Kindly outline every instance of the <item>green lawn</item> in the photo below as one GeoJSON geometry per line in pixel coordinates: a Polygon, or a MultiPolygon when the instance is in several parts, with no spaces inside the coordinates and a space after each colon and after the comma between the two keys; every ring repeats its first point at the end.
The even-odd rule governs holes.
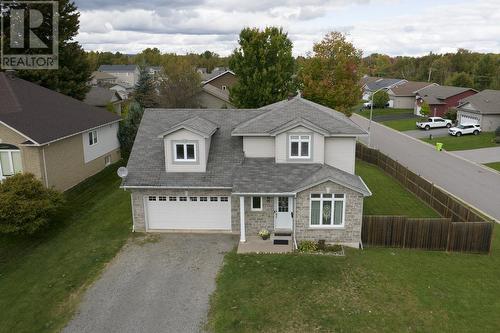
{"type": "MultiPolygon", "coordinates": [[[[397,114],[413,114],[413,110],[411,109],[407,109],[385,108],[382,109],[378,108],[374,108],[373,111],[373,117],[386,115],[397,114]]],[[[357,107],[352,111],[364,117],[369,118],[370,116],[370,109],[365,109],[359,110],[362,105],[357,107]]]]}
{"type": "MultiPolygon", "coordinates": [[[[225,263],[218,277],[216,291],[212,298],[208,325],[211,330],[217,332],[424,332],[500,332],[500,254],[500,242],[494,241],[492,255],[452,254],[414,250],[370,248],[364,250],[346,249],[346,257],[335,257],[312,255],[238,255],[232,252],[225,256],[225,263]]],[[[500,228],[495,227],[495,239],[500,238],[500,228]]]]}
{"type": "Polygon", "coordinates": [[[500,162],[496,162],[492,163],[490,163],[484,164],[487,166],[500,172],[500,162]]]}
{"type": "Polygon", "coordinates": [[[67,193],[68,209],[52,228],[36,236],[26,238],[7,236],[0,236],[0,328],[0,332],[58,332],[71,317],[85,288],[91,284],[123,245],[130,234],[131,223],[129,194],[118,188],[120,181],[116,174],[116,166],[112,166],[67,193]]]}
{"type": "Polygon", "coordinates": [[[384,125],[394,129],[398,131],[405,131],[418,129],[417,128],[415,123],[423,120],[423,118],[416,116],[415,118],[396,120],[384,121],[380,123],[384,125]]]}
{"type": "Polygon", "coordinates": [[[376,166],[359,160],[356,160],[356,174],[360,175],[364,181],[373,193],[371,197],[365,198],[364,203],[364,208],[363,213],[366,215],[403,215],[411,217],[440,217],[437,212],[407,190],[398,182],[382,170],[376,166]]]}
{"type": "Polygon", "coordinates": [[[463,150],[475,149],[491,147],[500,147],[500,144],[495,143],[495,134],[492,132],[484,132],[476,136],[474,135],[465,135],[458,137],[451,136],[435,138],[431,140],[427,138],[421,140],[429,143],[433,145],[437,142],[440,142],[444,144],[443,148],[448,151],[463,150]]]}

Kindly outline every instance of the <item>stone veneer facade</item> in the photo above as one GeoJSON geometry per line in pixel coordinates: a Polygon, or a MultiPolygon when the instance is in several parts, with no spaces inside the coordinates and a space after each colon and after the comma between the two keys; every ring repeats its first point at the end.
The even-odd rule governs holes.
{"type": "MultiPolygon", "coordinates": [[[[297,242],[304,240],[324,240],[328,243],[356,246],[361,242],[361,234],[363,203],[363,196],[357,192],[332,182],[326,182],[298,193],[295,199],[296,205],[295,219],[296,235],[297,242]],[[327,186],[331,193],[346,194],[345,223],[343,228],[315,228],[309,226],[310,212],[310,193],[327,193],[327,186]]],[[[133,189],[131,192],[134,227],[135,231],[146,231],[145,222],[144,197],[150,195],[181,196],[231,196],[231,219],[232,233],[240,234],[240,201],[239,196],[231,195],[231,190],[161,190],[133,189]]],[[[274,230],[274,197],[262,196],[263,211],[251,211],[251,197],[245,197],[245,221],[247,237],[257,235],[261,229],[274,230]]]]}
{"type": "Polygon", "coordinates": [[[341,244],[356,246],[361,242],[361,235],[363,204],[363,195],[352,190],[329,181],[310,188],[298,193],[296,200],[296,208],[295,221],[296,231],[295,231],[297,243],[303,240],[313,240],[317,241],[323,239],[326,243],[341,244]],[[318,228],[310,227],[310,194],[315,193],[327,193],[327,186],[332,194],[346,194],[345,209],[345,222],[343,228],[318,228]]]}

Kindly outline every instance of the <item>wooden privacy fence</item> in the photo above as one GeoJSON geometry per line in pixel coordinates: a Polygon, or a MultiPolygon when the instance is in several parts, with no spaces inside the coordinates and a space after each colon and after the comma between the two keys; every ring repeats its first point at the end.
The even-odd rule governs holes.
{"type": "Polygon", "coordinates": [[[409,248],[419,249],[464,252],[487,253],[490,251],[493,223],[489,222],[478,222],[474,223],[466,222],[451,222],[451,218],[408,218],[404,216],[363,216],[362,229],[362,241],[364,245],[369,246],[409,248]]]}
{"type": "Polygon", "coordinates": [[[370,148],[358,142],[356,149],[356,157],[362,160],[376,165],[395,178],[405,187],[436,210],[442,217],[450,218],[452,222],[479,222],[490,221],[465,203],[459,200],[452,195],[442,190],[394,160],[375,149],[370,148]]]}

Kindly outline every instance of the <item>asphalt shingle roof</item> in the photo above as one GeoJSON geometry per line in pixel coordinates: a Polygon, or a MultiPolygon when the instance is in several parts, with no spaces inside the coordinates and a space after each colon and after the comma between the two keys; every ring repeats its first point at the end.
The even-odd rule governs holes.
{"type": "Polygon", "coordinates": [[[399,82],[406,81],[403,79],[383,78],[379,78],[376,80],[367,80],[366,85],[367,90],[371,91],[375,91],[379,89],[385,88],[389,88],[399,83],[399,82]]]}
{"type": "Polygon", "coordinates": [[[108,71],[115,72],[117,71],[130,72],[134,71],[139,68],[138,67],[137,65],[101,65],[98,70],[99,71],[103,72],[104,71],[108,71]]]}
{"type": "Polygon", "coordinates": [[[233,131],[233,135],[260,134],[270,134],[274,131],[287,124],[296,120],[303,119],[308,122],[321,129],[330,135],[366,135],[366,132],[349,119],[348,117],[341,113],[331,109],[309,101],[300,97],[296,97],[292,99],[282,102],[275,103],[261,109],[270,111],[265,113],[260,116],[238,125],[233,131]]]}
{"type": "Polygon", "coordinates": [[[84,101],[86,104],[99,107],[106,107],[110,103],[122,98],[117,96],[117,92],[103,87],[96,86],[92,87],[86,95],[84,101]]]}
{"type": "MultiPolygon", "coordinates": [[[[123,183],[123,187],[220,188],[232,188],[234,193],[240,191],[249,192],[262,191],[268,193],[290,193],[301,187],[324,178],[333,179],[366,195],[368,191],[358,176],[352,175],[332,167],[319,164],[276,164],[274,158],[266,159],[244,158],[242,137],[231,135],[235,127],[252,119],[260,119],[265,115],[277,112],[287,114],[286,110],[279,108],[274,104],[268,108],[227,110],[223,109],[210,110],[204,109],[146,109],[127,166],[129,172],[123,183]],[[176,128],[183,124],[198,126],[197,131],[203,130],[208,133],[216,126],[217,130],[212,134],[209,155],[205,172],[182,173],[165,171],[165,159],[162,134],[176,128]]],[[[313,103],[297,98],[295,102],[290,101],[280,104],[290,106],[290,115],[300,105],[305,109],[310,109],[309,115],[314,118],[313,113],[320,113],[318,117],[325,121],[325,116],[334,122],[344,122],[347,117],[338,115],[330,109],[321,107],[313,103]]],[[[355,126],[356,133],[366,133],[355,126]]],[[[341,124],[340,129],[347,125],[341,124]]]]}
{"type": "MultiPolygon", "coordinates": [[[[500,114],[500,90],[489,90],[489,89],[463,99],[461,102],[461,106],[466,103],[470,103],[480,114],[500,114]]],[[[467,109],[466,111],[471,111],[467,109]]]]}
{"type": "Polygon", "coordinates": [[[440,100],[444,100],[450,97],[460,94],[469,90],[475,90],[471,88],[462,87],[446,86],[431,86],[425,88],[418,91],[418,95],[423,96],[425,101],[425,97],[429,97],[428,104],[439,104],[437,103],[430,103],[433,101],[440,100]]]}
{"type": "Polygon", "coordinates": [[[202,117],[198,116],[194,116],[174,125],[166,130],[161,136],[164,136],[177,130],[180,128],[184,128],[189,129],[200,134],[205,137],[209,137],[217,130],[218,126],[212,122],[202,117]]]}
{"type": "Polygon", "coordinates": [[[119,116],[108,111],[88,105],[75,99],[22,79],[9,77],[4,73],[0,71],[0,121],[13,128],[39,144],[43,144],[69,136],[73,135],[120,120],[119,116]]]}
{"type": "Polygon", "coordinates": [[[435,84],[427,82],[408,81],[408,82],[396,86],[392,88],[391,89],[391,90],[394,94],[394,96],[415,96],[416,92],[428,86],[433,85],[435,84]]]}

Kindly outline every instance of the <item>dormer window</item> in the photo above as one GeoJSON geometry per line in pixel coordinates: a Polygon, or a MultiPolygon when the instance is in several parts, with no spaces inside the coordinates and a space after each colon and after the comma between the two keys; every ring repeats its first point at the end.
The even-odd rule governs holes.
{"type": "Polygon", "coordinates": [[[311,135],[289,135],[289,159],[310,159],[310,147],[311,135]]]}
{"type": "Polygon", "coordinates": [[[196,147],[195,143],[175,143],[175,161],[178,162],[195,162],[197,158],[196,153],[196,147]]]}

